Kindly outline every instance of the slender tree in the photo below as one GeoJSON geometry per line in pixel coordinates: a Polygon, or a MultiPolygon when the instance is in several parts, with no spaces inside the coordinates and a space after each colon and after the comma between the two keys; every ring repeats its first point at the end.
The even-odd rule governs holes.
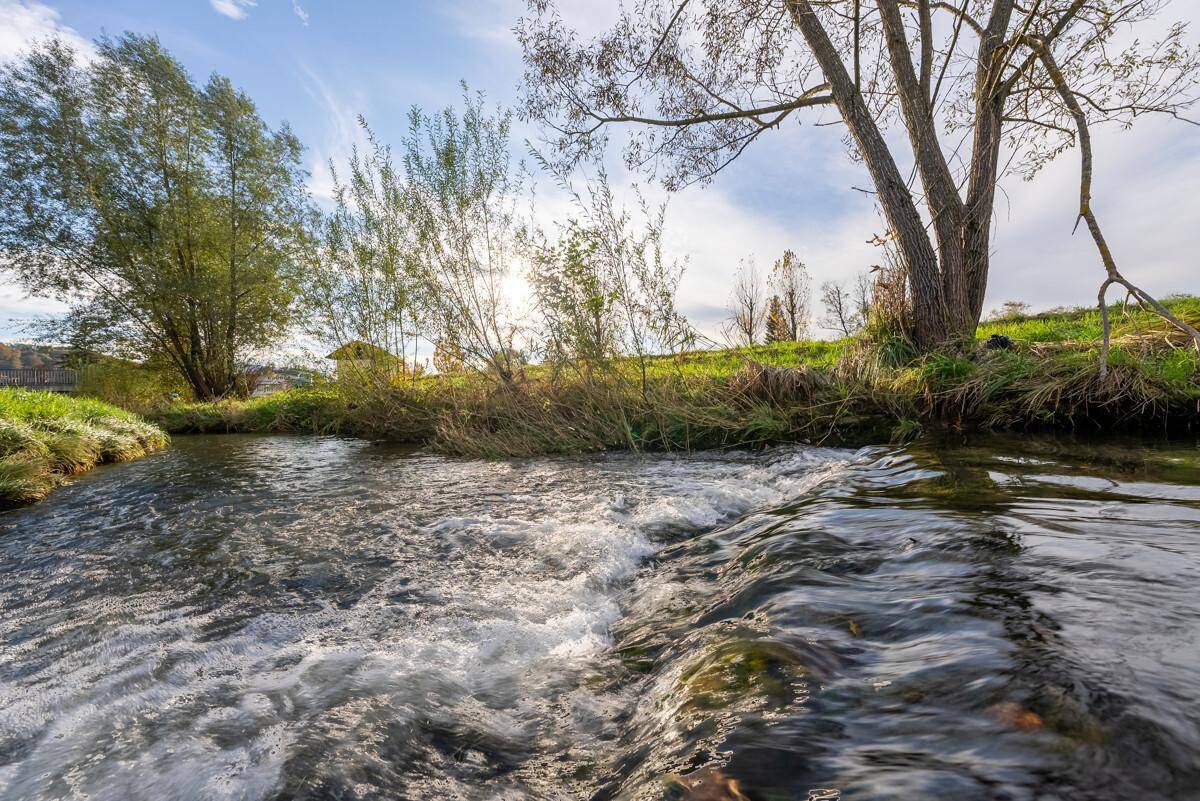
{"type": "Polygon", "coordinates": [[[312,251],[305,273],[305,295],[309,312],[307,322],[310,333],[339,347],[361,340],[375,347],[363,351],[372,358],[363,359],[363,379],[380,378],[389,383],[400,370],[415,379],[417,347],[427,328],[428,291],[414,265],[416,235],[407,210],[409,199],[408,187],[397,170],[389,148],[360,120],[369,142],[366,154],[353,150],[344,180],[335,164],[330,166],[334,179],[334,208],[325,218],[319,241],[312,251]]]}
{"type": "Polygon", "coordinates": [[[821,327],[850,337],[861,328],[865,319],[858,311],[849,291],[840,282],[830,281],[822,284],[820,289],[821,301],[826,313],[820,322],[821,327]]]}
{"type": "Polygon", "coordinates": [[[542,333],[548,358],[558,364],[569,363],[586,371],[616,355],[620,351],[622,318],[617,307],[617,290],[603,268],[605,263],[598,256],[598,245],[595,235],[575,221],[569,221],[561,242],[535,247],[531,278],[542,323],[542,333]]]}
{"type": "Polygon", "coordinates": [[[771,283],[776,292],[780,302],[783,318],[786,322],[788,338],[792,340],[799,340],[805,336],[809,327],[810,317],[811,280],[804,263],[800,261],[793,251],[787,250],[780,259],[775,262],[772,270],[771,283]]]}
{"type": "Polygon", "coordinates": [[[238,391],[246,361],[255,350],[273,344],[287,331],[293,315],[295,257],[305,238],[308,213],[299,143],[286,127],[274,132],[262,121],[252,101],[219,75],[200,88],[155,38],[130,34],[99,40],[95,59],[84,62],[64,43],[51,38],[0,71],[0,245],[7,267],[30,293],[54,295],[73,306],[57,333],[65,339],[170,364],[201,399],[218,398],[238,391]]]}
{"type": "Polygon", "coordinates": [[[1147,112],[1181,116],[1194,101],[1200,54],[1185,42],[1183,24],[1171,25],[1156,39],[1139,34],[1159,19],[1165,0],[1136,0],[1116,5],[1075,0],[1041,0],[1023,5],[1013,0],[827,0],[744,0],[640,0],[622,10],[611,30],[584,39],[565,22],[554,0],[529,0],[530,13],[516,27],[526,57],[526,112],[549,125],[562,158],[569,160],[597,153],[613,125],[631,126],[625,157],[631,166],[659,172],[669,189],[712,178],[752,143],[804,114],[826,109],[844,126],[847,145],[866,167],[907,277],[911,335],[924,349],[971,335],[980,317],[987,285],[995,192],[1006,173],[1032,175],[1057,154],[1078,142],[1083,154],[1080,215],[1097,241],[1108,276],[1104,288],[1116,282],[1169,319],[1171,314],[1119,274],[1092,211],[1089,126],[1111,122],[1125,125],[1147,112]],[[885,135],[894,123],[907,133],[907,149],[885,135]]]}
{"type": "Polygon", "coordinates": [[[522,225],[517,206],[522,189],[522,173],[512,161],[510,145],[511,113],[486,109],[482,95],[468,93],[465,84],[462,110],[447,108],[433,115],[416,108],[410,112],[409,131],[403,143],[404,167],[405,224],[412,229],[411,271],[424,291],[427,323],[423,330],[463,355],[468,364],[488,369],[504,383],[515,381],[522,366],[514,340],[516,334],[503,293],[503,283],[517,259],[522,225]]]}
{"type": "Polygon", "coordinates": [[[741,264],[736,274],[735,281],[730,298],[730,318],[727,323],[727,331],[738,344],[751,345],[755,344],[766,320],[767,306],[762,279],[753,259],[748,259],[741,264]]]}

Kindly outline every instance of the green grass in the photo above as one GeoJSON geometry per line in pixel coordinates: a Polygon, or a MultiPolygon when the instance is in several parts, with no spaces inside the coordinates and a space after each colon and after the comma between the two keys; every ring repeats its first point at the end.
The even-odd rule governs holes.
{"type": "Polygon", "coordinates": [[[649,360],[649,374],[654,377],[675,373],[690,377],[728,377],[745,367],[749,360],[777,368],[792,368],[802,366],[825,369],[833,368],[847,347],[848,340],[828,341],[782,342],[726,349],[693,351],[676,356],[665,356],[653,357],[649,360]]]}
{"type": "MultiPolygon", "coordinates": [[[[977,331],[977,340],[982,341],[994,334],[1005,335],[1016,341],[1036,343],[1098,343],[1102,333],[1100,314],[1096,307],[1048,311],[1036,314],[1011,316],[982,322],[977,331]]],[[[1165,331],[1163,320],[1133,304],[1128,305],[1117,303],[1109,306],[1113,337],[1119,338],[1165,331]]],[[[1164,299],[1163,303],[1172,313],[1195,326],[1200,324],[1200,298],[1185,296],[1175,296],[1164,299]]]]}
{"type": "Polygon", "coordinates": [[[8,507],[41,500],[66,477],[86,471],[100,463],[132,459],[164,446],[168,438],[161,429],[130,412],[94,399],[76,398],[50,393],[0,388],[0,507],[8,507]]]}
{"type": "Polygon", "coordinates": [[[429,414],[435,396],[443,395],[461,382],[472,390],[479,382],[442,381],[434,382],[424,380],[386,390],[332,383],[311,388],[293,389],[255,398],[214,402],[172,402],[146,411],[147,417],[170,433],[282,433],[337,434],[385,438],[409,442],[424,442],[431,433],[429,414]]]}

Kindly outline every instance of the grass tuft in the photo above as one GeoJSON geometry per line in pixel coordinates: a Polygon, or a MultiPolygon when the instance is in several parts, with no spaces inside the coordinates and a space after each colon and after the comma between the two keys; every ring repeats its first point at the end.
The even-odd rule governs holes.
{"type": "Polygon", "coordinates": [[[95,399],[69,397],[50,393],[0,388],[0,507],[9,507],[41,500],[66,477],[84,472],[100,463],[132,459],[165,446],[168,438],[163,430],[131,413],[95,399]]]}

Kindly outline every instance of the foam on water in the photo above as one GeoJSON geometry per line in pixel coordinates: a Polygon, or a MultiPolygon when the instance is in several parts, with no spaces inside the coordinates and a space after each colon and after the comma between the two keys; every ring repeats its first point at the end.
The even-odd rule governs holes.
{"type": "Polygon", "coordinates": [[[172,452],[80,483],[39,507],[0,518],[5,574],[0,594],[0,797],[39,799],[256,799],[303,796],[517,798],[532,792],[544,798],[567,792],[553,760],[604,748],[595,733],[609,712],[606,697],[587,688],[606,656],[623,588],[664,542],[801,495],[854,457],[849,452],[786,448],[760,456],[634,457],[483,463],[395,455],[339,440],[232,439],[180,442],[172,452]]]}

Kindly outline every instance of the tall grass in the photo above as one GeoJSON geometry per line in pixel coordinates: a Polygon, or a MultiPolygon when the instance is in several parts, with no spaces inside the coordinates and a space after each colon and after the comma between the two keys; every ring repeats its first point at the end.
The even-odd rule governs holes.
{"type": "Polygon", "coordinates": [[[8,507],[41,500],[66,477],[86,471],[100,463],[132,459],[164,446],[168,438],[161,429],[132,413],[94,399],[68,397],[51,393],[0,388],[0,507],[8,507]]]}

